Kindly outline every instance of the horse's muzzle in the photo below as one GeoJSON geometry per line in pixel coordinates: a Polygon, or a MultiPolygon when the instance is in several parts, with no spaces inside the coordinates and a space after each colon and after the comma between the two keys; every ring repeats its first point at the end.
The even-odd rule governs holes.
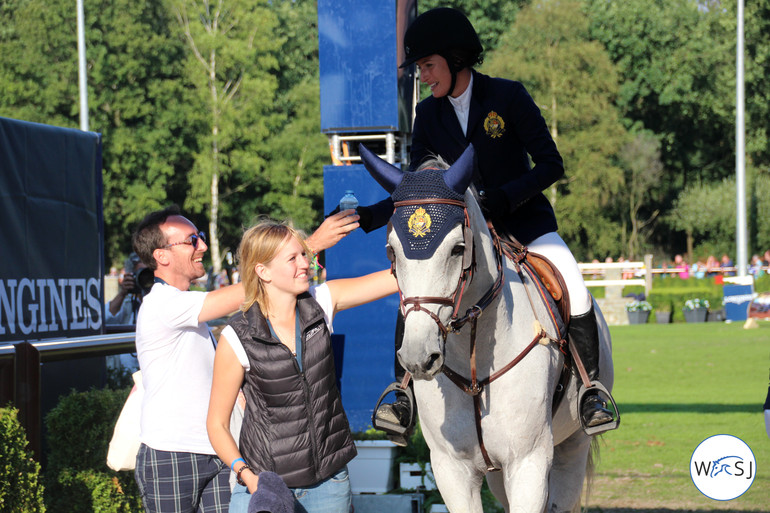
{"type": "Polygon", "coordinates": [[[442,353],[438,351],[427,354],[416,361],[406,361],[402,354],[402,351],[398,351],[398,357],[403,367],[411,373],[415,379],[424,380],[430,380],[440,373],[444,363],[444,357],[442,353]]]}

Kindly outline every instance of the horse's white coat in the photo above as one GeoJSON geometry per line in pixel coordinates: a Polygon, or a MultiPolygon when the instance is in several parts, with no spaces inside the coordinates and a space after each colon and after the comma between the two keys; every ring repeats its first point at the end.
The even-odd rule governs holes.
{"type": "MultiPolygon", "coordinates": [[[[466,325],[459,334],[449,334],[445,346],[435,320],[423,312],[413,312],[406,316],[403,344],[398,354],[403,366],[413,374],[416,399],[423,433],[431,451],[431,461],[438,488],[451,512],[481,513],[480,488],[485,474],[493,491],[509,512],[571,511],[578,507],[592,439],[582,432],[577,415],[577,390],[572,384],[553,420],[551,412],[552,397],[562,366],[562,355],[554,345],[538,345],[516,366],[483,390],[482,397],[482,430],[485,446],[493,463],[503,471],[488,473],[477,439],[473,400],[439,371],[442,363],[469,379],[470,326],[466,325]]],[[[480,380],[511,362],[534,337],[533,326],[536,317],[553,336],[557,329],[549,324],[543,306],[537,300],[534,313],[525,290],[511,264],[506,260],[504,292],[483,312],[477,327],[477,373],[480,380]]],[[[462,226],[456,226],[428,260],[407,260],[394,230],[387,240],[395,252],[397,277],[404,297],[423,296],[450,297],[457,285],[462,268],[463,237],[462,226]]],[[[497,271],[491,237],[477,202],[469,189],[465,197],[474,240],[477,265],[473,279],[464,291],[459,316],[481,298],[495,280],[497,271]]],[[[603,318],[597,311],[601,342],[600,372],[604,385],[611,389],[613,378],[609,332],[603,318]]],[[[452,313],[451,307],[426,304],[446,325],[452,313]]]]}

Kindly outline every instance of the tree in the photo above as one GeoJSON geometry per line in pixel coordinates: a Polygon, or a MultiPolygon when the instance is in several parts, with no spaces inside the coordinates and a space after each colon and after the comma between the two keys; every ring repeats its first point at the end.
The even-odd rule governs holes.
{"type": "Polygon", "coordinates": [[[636,0],[632,2],[608,2],[604,0],[584,0],[591,23],[591,36],[604,44],[622,79],[618,103],[629,127],[638,125],[659,135],[662,143],[661,153],[665,168],[673,172],[669,194],[671,198],[691,181],[718,180],[729,175],[733,168],[734,138],[726,135],[734,133],[734,95],[735,17],[721,8],[721,3],[690,0],[636,0]]]}
{"type": "Polygon", "coordinates": [[[660,158],[660,143],[651,133],[639,133],[621,149],[620,155],[621,163],[625,170],[625,186],[621,191],[620,196],[625,199],[627,208],[627,218],[630,225],[628,236],[626,255],[632,260],[640,259],[646,243],[643,234],[643,230],[656,219],[660,211],[651,207],[651,200],[654,192],[660,185],[663,175],[663,168],[660,158]],[[641,216],[647,210],[646,218],[641,216]]]}
{"type": "MultiPolygon", "coordinates": [[[[194,116],[197,110],[183,75],[183,45],[169,29],[170,13],[164,3],[144,0],[91,0],[85,2],[86,53],[88,72],[88,92],[91,130],[102,133],[106,262],[118,261],[130,251],[130,236],[133,225],[149,211],[169,203],[183,203],[188,188],[186,172],[196,143],[194,135],[200,125],[194,116]]],[[[3,27],[0,33],[0,51],[4,58],[0,70],[0,110],[5,116],[64,127],[78,128],[78,63],[75,37],[76,15],[71,0],[27,0],[2,3],[3,27]]]]}
{"type": "Polygon", "coordinates": [[[622,226],[608,215],[613,200],[623,183],[623,173],[616,163],[617,156],[627,137],[614,106],[617,90],[617,74],[602,45],[589,39],[587,18],[583,15],[579,1],[546,0],[529,5],[521,10],[512,28],[501,37],[500,45],[489,57],[482,70],[489,74],[522,81],[540,107],[565,162],[566,177],[552,188],[549,194],[560,221],[560,232],[570,245],[578,258],[602,257],[622,251],[619,241],[622,226]]]}
{"type": "Polygon", "coordinates": [[[696,252],[705,252],[694,245],[697,243],[706,244],[706,252],[735,254],[735,212],[736,208],[735,179],[725,179],[720,182],[714,183],[694,184],[689,186],[681,192],[674,204],[673,208],[667,217],[667,222],[676,230],[685,231],[687,238],[687,251],[689,259],[693,260],[696,252]]]}
{"type": "Polygon", "coordinates": [[[254,147],[266,137],[267,131],[262,115],[268,111],[275,94],[276,80],[269,72],[278,65],[271,51],[277,47],[272,34],[277,21],[265,2],[256,2],[248,0],[178,0],[173,3],[173,10],[191,53],[188,69],[192,80],[199,92],[206,100],[208,131],[191,171],[191,193],[185,205],[189,210],[200,211],[203,205],[208,205],[209,237],[214,273],[221,271],[222,259],[219,237],[220,179],[231,175],[234,169],[244,172],[258,173],[262,165],[254,147]]]}

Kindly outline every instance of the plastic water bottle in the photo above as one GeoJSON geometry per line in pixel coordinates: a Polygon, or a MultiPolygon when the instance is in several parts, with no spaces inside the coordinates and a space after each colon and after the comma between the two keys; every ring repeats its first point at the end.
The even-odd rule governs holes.
{"type": "Polygon", "coordinates": [[[339,205],[340,211],[351,209],[356,209],[359,205],[358,201],[354,194],[354,190],[346,190],[344,195],[341,199],[339,205]]]}

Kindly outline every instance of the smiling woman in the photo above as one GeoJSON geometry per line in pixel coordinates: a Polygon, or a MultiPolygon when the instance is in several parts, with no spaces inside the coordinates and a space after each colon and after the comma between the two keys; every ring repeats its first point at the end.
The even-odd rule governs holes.
{"type": "Polygon", "coordinates": [[[312,288],[309,284],[309,250],[299,233],[285,224],[269,221],[258,224],[245,232],[238,252],[245,299],[239,313],[232,317],[222,334],[217,348],[207,426],[212,445],[218,454],[237,474],[238,484],[233,492],[229,511],[246,512],[251,500],[259,501],[263,472],[274,472],[282,478],[308,513],[314,513],[322,503],[326,512],[348,513],[351,505],[351,489],[346,466],[356,453],[336,382],[333,352],[331,346],[332,320],[335,312],[382,298],[397,291],[396,281],[388,270],[356,278],[330,281],[312,288]],[[245,415],[238,446],[230,433],[229,424],[232,411],[241,387],[245,396],[245,415]]]}

